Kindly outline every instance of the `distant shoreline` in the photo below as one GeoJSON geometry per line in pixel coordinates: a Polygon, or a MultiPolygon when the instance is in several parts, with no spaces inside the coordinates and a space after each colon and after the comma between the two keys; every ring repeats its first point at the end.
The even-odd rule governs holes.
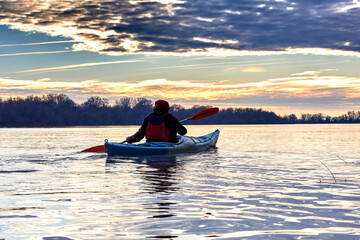
{"type": "MultiPolygon", "coordinates": [[[[109,105],[108,99],[96,96],[89,98],[85,103],[77,104],[66,95],[62,94],[51,94],[42,96],[29,96],[25,98],[11,98],[4,100],[0,99],[0,128],[35,127],[75,127],[79,126],[83,127],[94,126],[133,126],[141,125],[145,117],[153,111],[153,104],[151,100],[144,98],[121,98],[117,100],[115,105],[109,105]]],[[[337,124],[360,123],[360,111],[349,111],[341,116],[335,117],[328,116],[321,113],[313,114],[302,114],[299,118],[294,114],[280,116],[272,112],[257,108],[243,108],[239,107],[222,109],[214,115],[187,123],[187,125],[233,125],[290,124],[337,124]]],[[[185,108],[176,104],[171,106],[170,111],[178,120],[186,119],[212,106],[202,106],[196,105],[191,108],[185,108]]]]}
{"type": "MultiPolygon", "coordinates": [[[[346,125],[351,124],[355,125],[360,123],[270,123],[256,124],[250,123],[252,124],[187,124],[184,126],[234,126],[239,125],[237,126],[242,126],[257,125],[255,126],[264,125],[264,126],[271,125],[346,125]]],[[[0,126],[0,129],[9,129],[26,128],[30,129],[39,128],[44,128],[42,129],[49,128],[98,128],[102,128],[102,127],[106,128],[127,127],[139,127],[142,125],[100,125],[92,126],[81,125],[77,126],[26,126],[12,127],[8,127],[0,126]]]]}

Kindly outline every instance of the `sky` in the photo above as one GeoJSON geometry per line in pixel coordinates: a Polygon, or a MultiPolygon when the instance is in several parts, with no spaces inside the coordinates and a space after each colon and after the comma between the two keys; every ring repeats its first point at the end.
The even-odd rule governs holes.
{"type": "Polygon", "coordinates": [[[360,0],[199,0],[45,0],[39,1],[17,0],[0,0],[0,97],[4,99],[20,96],[55,94],[65,94],[80,104],[92,96],[107,98],[113,103],[123,97],[144,97],[152,100],[163,99],[182,106],[205,105],[222,108],[231,107],[250,107],[273,111],[279,115],[309,113],[323,113],[334,117],[352,111],[360,111],[360,0]]]}

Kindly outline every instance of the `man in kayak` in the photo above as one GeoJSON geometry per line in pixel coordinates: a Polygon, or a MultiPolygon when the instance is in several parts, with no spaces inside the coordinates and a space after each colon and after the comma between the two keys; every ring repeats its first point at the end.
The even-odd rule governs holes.
{"type": "Polygon", "coordinates": [[[141,141],[145,136],[147,142],[177,142],[178,140],[176,137],[177,134],[184,135],[187,133],[187,130],[172,114],[168,113],[170,107],[168,102],[164,100],[159,100],[155,102],[155,107],[153,112],[149,116],[145,118],[141,127],[135,134],[126,138],[126,142],[131,143],[141,141]]]}

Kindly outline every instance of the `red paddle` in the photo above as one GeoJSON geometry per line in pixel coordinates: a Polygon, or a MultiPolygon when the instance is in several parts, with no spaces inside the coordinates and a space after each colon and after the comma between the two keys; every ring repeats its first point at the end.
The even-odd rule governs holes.
{"type": "MultiPolygon", "coordinates": [[[[206,109],[202,111],[201,111],[193,116],[186,119],[181,120],[180,122],[184,122],[188,120],[196,120],[201,119],[215,114],[220,110],[217,108],[208,108],[210,109],[206,109]]],[[[81,151],[83,152],[106,152],[106,150],[105,145],[98,145],[100,146],[96,146],[83,150],[81,151]]]]}
{"type": "Polygon", "coordinates": [[[105,146],[106,145],[98,145],[100,146],[96,146],[80,151],[83,152],[104,152],[106,151],[105,146]]]}
{"type": "Polygon", "coordinates": [[[181,120],[180,122],[184,122],[188,120],[196,120],[200,119],[216,114],[219,110],[219,108],[208,108],[210,109],[206,109],[202,111],[201,111],[193,116],[186,119],[181,120]]]}

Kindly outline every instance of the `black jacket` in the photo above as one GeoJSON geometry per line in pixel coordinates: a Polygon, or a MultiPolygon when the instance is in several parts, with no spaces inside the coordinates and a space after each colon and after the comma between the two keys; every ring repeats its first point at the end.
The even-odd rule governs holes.
{"type": "MultiPolygon", "coordinates": [[[[133,135],[127,138],[126,141],[130,143],[134,142],[138,142],[142,140],[145,136],[146,132],[146,130],[149,120],[150,120],[152,124],[157,124],[158,122],[163,120],[164,116],[164,115],[159,115],[154,112],[144,119],[143,123],[139,130],[133,135]]],[[[165,114],[165,124],[166,128],[170,131],[171,138],[171,142],[177,142],[176,136],[177,134],[184,135],[187,133],[187,129],[171,114],[167,113],[165,114]]]]}

